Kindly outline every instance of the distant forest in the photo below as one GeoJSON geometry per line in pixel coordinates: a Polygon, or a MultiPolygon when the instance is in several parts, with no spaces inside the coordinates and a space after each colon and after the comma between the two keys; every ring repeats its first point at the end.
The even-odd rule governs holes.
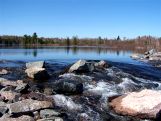
{"type": "Polygon", "coordinates": [[[70,46],[91,46],[106,47],[122,49],[128,49],[132,50],[141,49],[147,50],[152,48],[156,48],[157,50],[161,50],[161,38],[158,38],[150,36],[138,36],[138,37],[133,39],[121,38],[119,36],[113,39],[105,38],[97,37],[99,38],[79,38],[76,36],[71,37],[73,38],[66,37],[68,38],[51,38],[37,37],[39,36],[35,33],[34,32],[32,36],[28,35],[20,36],[7,36],[9,35],[0,36],[0,46],[26,46],[24,47],[31,46],[70,46]]]}

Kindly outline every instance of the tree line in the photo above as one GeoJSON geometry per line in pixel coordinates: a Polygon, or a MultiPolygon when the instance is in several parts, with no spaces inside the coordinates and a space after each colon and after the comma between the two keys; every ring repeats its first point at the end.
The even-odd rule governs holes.
{"type": "Polygon", "coordinates": [[[0,36],[0,45],[7,46],[34,46],[36,45],[41,46],[45,45],[50,46],[103,46],[115,48],[130,49],[138,49],[147,48],[145,49],[155,48],[160,49],[161,47],[161,38],[158,38],[150,36],[139,36],[135,38],[131,39],[123,38],[121,40],[120,36],[116,36],[118,37],[112,39],[99,37],[97,38],[78,38],[78,36],[73,36],[72,38],[66,37],[68,38],[50,38],[38,37],[37,33],[33,33],[32,35],[27,35],[27,34],[23,36],[0,36]]]}

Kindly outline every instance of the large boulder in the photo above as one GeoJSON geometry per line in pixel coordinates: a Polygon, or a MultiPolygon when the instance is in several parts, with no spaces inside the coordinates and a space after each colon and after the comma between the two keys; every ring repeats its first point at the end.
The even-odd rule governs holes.
{"type": "Polygon", "coordinates": [[[7,105],[7,106],[9,109],[10,114],[21,113],[31,112],[34,111],[47,108],[53,108],[53,103],[48,101],[39,101],[31,99],[28,99],[20,101],[13,103],[7,105]]]}
{"type": "Polygon", "coordinates": [[[125,115],[133,116],[146,119],[155,119],[157,114],[158,114],[161,109],[161,91],[149,90],[146,89],[139,92],[133,92],[126,95],[124,95],[114,99],[110,102],[110,106],[114,109],[115,112],[120,114],[125,115]]]}
{"type": "Polygon", "coordinates": [[[36,62],[30,62],[26,63],[26,67],[27,69],[30,68],[34,68],[35,67],[40,68],[44,68],[45,64],[45,62],[43,61],[38,61],[36,62]]]}
{"type": "Polygon", "coordinates": [[[42,80],[50,78],[49,77],[49,75],[45,69],[46,68],[32,67],[34,68],[29,68],[24,71],[27,73],[28,77],[29,77],[36,80],[42,80]]]}
{"type": "Polygon", "coordinates": [[[78,61],[70,67],[69,71],[70,73],[73,72],[78,72],[78,73],[82,72],[82,73],[86,72],[90,72],[94,70],[94,64],[90,63],[89,63],[85,60],[80,60],[78,61]]]}

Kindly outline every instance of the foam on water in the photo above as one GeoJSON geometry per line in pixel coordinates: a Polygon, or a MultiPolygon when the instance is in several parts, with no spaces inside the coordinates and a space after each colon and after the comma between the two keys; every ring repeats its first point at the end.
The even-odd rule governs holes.
{"type": "Polygon", "coordinates": [[[81,110],[82,106],[81,108],[81,105],[74,103],[74,101],[70,98],[63,95],[60,95],[58,94],[53,96],[55,103],[55,105],[59,107],[63,107],[64,108],[65,107],[69,110],[81,110]]]}
{"type": "Polygon", "coordinates": [[[117,94],[115,88],[113,87],[115,86],[106,82],[101,81],[97,83],[95,84],[97,85],[92,85],[90,84],[85,87],[86,89],[87,87],[87,91],[97,95],[105,95],[109,96],[117,94]]]}
{"type": "Polygon", "coordinates": [[[121,83],[117,85],[120,90],[121,88],[121,92],[124,93],[130,92],[137,89],[138,84],[134,82],[134,81],[129,78],[122,78],[123,82],[121,82],[121,83]]]}
{"type": "Polygon", "coordinates": [[[75,79],[75,78],[79,79],[83,81],[92,81],[93,77],[84,75],[77,75],[73,73],[66,73],[64,74],[59,76],[59,77],[71,79],[75,79]]]}

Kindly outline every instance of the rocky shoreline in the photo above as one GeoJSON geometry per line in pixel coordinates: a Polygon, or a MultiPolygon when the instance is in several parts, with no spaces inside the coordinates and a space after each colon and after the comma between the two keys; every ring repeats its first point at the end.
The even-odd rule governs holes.
{"type": "MultiPolygon", "coordinates": [[[[123,73],[118,69],[105,61],[92,61],[80,60],[72,65],[68,66],[61,71],[54,73],[50,73],[53,71],[48,69],[47,63],[43,61],[33,62],[26,63],[24,70],[23,70],[27,79],[25,80],[18,80],[14,81],[2,78],[0,78],[0,121],[67,121],[87,121],[91,120],[92,121],[96,120],[101,121],[141,121],[145,119],[152,120],[161,120],[160,111],[161,107],[161,92],[155,90],[160,90],[160,83],[156,82],[144,82],[144,80],[140,78],[136,78],[129,74],[123,73]],[[44,84],[47,79],[54,80],[49,83],[44,84]]],[[[13,72],[4,69],[0,69],[0,75],[6,75],[13,72]]]]}
{"type": "Polygon", "coordinates": [[[160,69],[161,69],[161,52],[158,52],[154,49],[152,49],[148,51],[143,54],[144,55],[138,54],[136,53],[131,55],[131,58],[142,61],[145,61],[160,69]]]}

